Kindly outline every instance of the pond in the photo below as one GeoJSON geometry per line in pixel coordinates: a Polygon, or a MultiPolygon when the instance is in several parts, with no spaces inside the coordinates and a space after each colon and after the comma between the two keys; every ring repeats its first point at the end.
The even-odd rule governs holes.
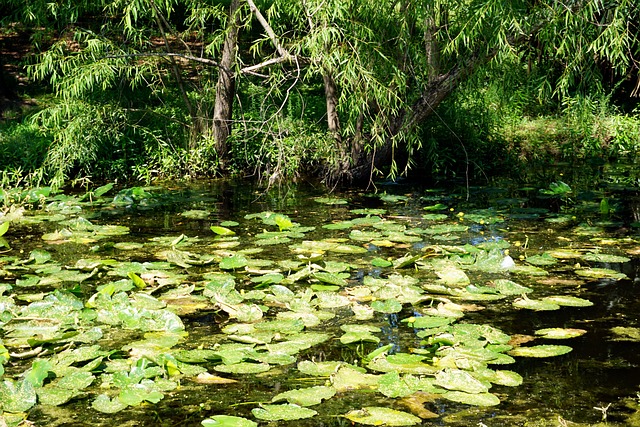
{"type": "Polygon", "coordinates": [[[111,184],[84,192],[52,195],[47,189],[6,193],[0,240],[0,425],[93,425],[240,426],[267,425],[316,426],[379,425],[489,426],[640,425],[640,337],[638,183],[632,170],[599,167],[593,173],[547,170],[536,177],[477,187],[380,183],[374,191],[328,192],[321,186],[298,184],[266,191],[247,181],[215,181],[147,187],[114,188],[111,184]],[[25,209],[9,201],[33,202],[25,209]]]}

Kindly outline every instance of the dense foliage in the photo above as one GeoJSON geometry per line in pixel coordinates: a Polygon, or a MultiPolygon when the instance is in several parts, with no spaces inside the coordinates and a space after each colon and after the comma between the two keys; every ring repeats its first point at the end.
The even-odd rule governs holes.
{"type": "Polygon", "coordinates": [[[111,0],[51,3],[10,0],[2,6],[8,30],[28,35],[37,54],[29,57],[26,69],[31,80],[44,83],[53,96],[41,100],[39,109],[22,123],[8,125],[0,138],[3,152],[25,152],[24,158],[4,157],[5,181],[15,181],[24,174],[51,181],[55,186],[77,177],[135,177],[211,175],[231,171],[251,171],[271,181],[310,170],[322,173],[328,181],[368,179],[378,172],[396,175],[416,166],[438,172],[468,169],[469,163],[488,169],[507,148],[526,159],[536,158],[545,142],[552,141],[552,151],[559,155],[616,156],[635,153],[640,137],[637,108],[640,12],[635,0],[551,2],[508,1],[304,0],[239,0],[204,2],[195,0],[133,1],[111,0]],[[548,122],[549,114],[561,113],[561,121],[548,122]]]}

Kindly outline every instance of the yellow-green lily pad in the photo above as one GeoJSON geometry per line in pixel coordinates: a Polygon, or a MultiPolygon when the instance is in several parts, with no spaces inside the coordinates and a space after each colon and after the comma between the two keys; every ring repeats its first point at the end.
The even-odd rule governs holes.
{"type": "Polygon", "coordinates": [[[311,406],[319,404],[324,400],[331,398],[336,394],[336,388],[325,386],[314,386],[314,387],[292,390],[278,394],[272,398],[272,402],[274,403],[285,400],[290,403],[302,406],[311,406]]]}
{"type": "Polygon", "coordinates": [[[262,405],[261,407],[252,409],[252,413],[257,419],[268,421],[288,421],[309,418],[317,415],[317,411],[289,403],[287,404],[272,405],[266,404],[262,405]]]}
{"type": "Polygon", "coordinates": [[[513,349],[508,352],[509,355],[518,357],[527,357],[542,358],[558,356],[563,355],[572,351],[572,348],[568,346],[558,345],[537,345],[539,346],[523,347],[518,347],[513,349]]]}
{"type": "Polygon", "coordinates": [[[352,410],[344,416],[352,422],[368,425],[381,426],[410,426],[419,424],[423,421],[418,417],[406,412],[399,411],[384,407],[365,407],[359,410],[352,410]]]}
{"type": "Polygon", "coordinates": [[[582,329],[568,328],[543,328],[535,331],[535,335],[541,336],[542,338],[553,339],[565,339],[577,337],[585,334],[587,331],[582,329]]]}

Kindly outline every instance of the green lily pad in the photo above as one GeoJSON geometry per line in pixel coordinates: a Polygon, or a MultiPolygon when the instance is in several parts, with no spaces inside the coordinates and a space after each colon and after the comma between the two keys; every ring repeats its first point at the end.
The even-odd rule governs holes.
{"type": "Polygon", "coordinates": [[[371,263],[374,267],[378,267],[383,268],[392,266],[393,264],[392,262],[382,258],[374,258],[371,262],[371,263]]]}
{"type": "Polygon", "coordinates": [[[97,397],[92,403],[92,408],[100,412],[111,414],[116,413],[128,407],[128,404],[121,402],[117,397],[112,399],[105,394],[97,395],[97,397]]]}
{"type": "Polygon", "coordinates": [[[559,305],[551,301],[538,300],[526,298],[520,298],[513,301],[513,306],[517,308],[528,309],[536,311],[550,311],[557,310],[561,307],[559,305]]]}
{"type": "Polygon", "coordinates": [[[457,369],[446,369],[437,373],[435,384],[445,389],[461,391],[474,394],[487,392],[491,385],[487,382],[480,381],[469,373],[465,371],[457,369]]]}
{"type": "Polygon", "coordinates": [[[541,298],[541,301],[549,302],[561,306],[580,307],[584,307],[593,306],[592,302],[588,300],[576,297],[570,296],[548,296],[541,298]]]}
{"type": "Polygon", "coordinates": [[[423,423],[421,419],[409,413],[395,410],[384,407],[373,407],[369,406],[358,410],[353,410],[343,416],[353,422],[367,425],[382,426],[411,426],[423,423]]]}
{"type": "Polygon", "coordinates": [[[549,266],[554,265],[559,261],[548,253],[544,253],[539,255],[535,255],[526,257],[526,261],[531,264],[538,266],[549,266]]]}
{"type": "Polygon", "coordinates": [[[33,384],[25,379],[15,382],[9,379],[4,379],[0,384],[0,399],[2,409],[7,412],[25,412],[36,404],[37,396],[33,384]]]}
{"type": "Polygon", "coordinates": [[[322,282],[332,285],[340,286],[340,287],[348,285],[348,282],[344,279],[349,277],[349,273],[341,273],[319,272],[313,273],[313,277],[322,282]]]}
{"type": "Polygon", "coordinates": [[[395,398],[408,396],[420,390],[420,380],[418,377],[411,375],[407,375],[401,376],[396,370],[391,372],[387,373],[380,378],[378,387],[378,391],[388,397],[395,398]]]}
{"type": "Polygon", "coordinates": [[[203,220],[208,218],[210,216],[211,212],[206,210],[200,210],[194,209],[196,210],[190,210],[182,212],[181,215],[186,218],[195,219],[199,219],[203,220]]]}
{"type": "Polygon", "coordinates": [[[358,372],[365,373],[364,369],[346,363],[342,361],[331,361],[315,362],[306,360],[300,362],[297,367],[300,372],[307,375],[327,377],[337,372],[340,367],[344,366],[348,366],[358,372]]]}
{"type": "Polygon", "coordinates": [[[274,403],[285,400],[290,403],[302,406],[311,406],[319,404],[324,400],[331,398],[336,394],[336,388],[324,386],[314,386],[314,387],[292,390],[278,394],[272,398],[272,402],[274,403]]]}
{"type": "Polygon", "coordinates": [[[585,334],[587,331],[582,329],[568,328],[546,328],[544,329],[540,329],[535,331],[535,335],[541,336],[542,338],[553,339],[565,339],[577,337],[585,334]]]}
{"type": "Polygon", "coordinates": [[[497,279],[493,281],[496,291],[503,295],[520,295],[532,292],[533,289],[523,286],[517,283],[507,279],[497,279]]]}
{"type": "Polygon", "coordinates": [[[271,405],[265,404],[258,408],[252,409],[252,413],[257,419],[268,421],[288,421],[309,418],[317,415],[317,412],[311,409],[288,403],[289,404],[271,405]]]}
{"type": "Polygon", "coordinates": [[[618,272],[614,270],[605,268],[587,268],[585,269],[576,269],[575,273],[580,276],[595,279],[613,279],[618,280],[627,279],[628,277],[623,273],[618,272]]]}
{"type": "Polygon", "coordinates": [[[496,395],[489,393],[469,393],[458,391],[452,391],[446,393],[442,395],[446,399],[457,402],[475,406],[495,406],[500,404],[500,399],[496,395]]]}
{"type": "Polygon", "coordinates": [[[248,264],[248,259],[242,255],[232,255],[234,256],[227,257],[222,259],[219,264],[219,267],[224,270],[232,270],[246,267],[248,264]]]}
{"type": "Polygon", "coordinates": [[[388,299],[386,300],[379,300],[373,301],[370,305],[372,309],[378,312],[390,314],[400,312],[402,309],[402,304],[395,299],[388,299]]]}
{"type": "Polygon", "coordinates": [[[346,199],[334,197],[318,197],[313,199],[315,202],[328,205],[345,205],[349,203],[346,199]]]}
{"type": "Polygon", "coordinates": [[[256,427],[259,425],[257,423],[251,420],[245,418],[233,416],[223,415],[216,415],[202,421],[201,424],[205,427],[256,427]]]}
{"type": "Polygon", "coordinates": [[[528,357],[541,358],[558,356],[563,355],[572,351],[572,348],[568,346],[558,345],[537,345],[539,346],[525,347],[518,347],[513,349],[508,352],[509,355],[518,357],[528,357]]]}
{"type": "Polygon", "coordinates": [[[216,365],[214,368],[216,371],[225,373],[242,374],[254,374],[266,372],[270,369],[270,365],[266,363],[260,363],[241,362],[228,365],[216,365]]]}
{"type": "Polygon", "coordinates": [[[211,226],[210,229],[216,234],[222,236],[232,236],[236,234],[234,231],[228,228],[221,226],[211,226]]]}
{"type": "Polygon", "coordinates": [[[590,253],[592,254],[587,254],[582,257],[587,261],[593,262],[612,263],[622,263],[629,262],[630,258],[622,256],[613,255],[598,253],[590,253]]]}

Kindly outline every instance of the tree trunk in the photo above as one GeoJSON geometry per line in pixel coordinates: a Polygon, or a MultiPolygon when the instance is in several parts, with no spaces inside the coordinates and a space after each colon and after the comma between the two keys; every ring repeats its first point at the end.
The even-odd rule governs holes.
{"type": "Polygon", "coordinates": [[[229,155],[228,138],[231,132],[233,112],[233,105],[235,94],[235,75],[233,70],[235,63],[237,51],[238,32],[240,24],[240,16],[241,0],[232,0],[230,7],[228,27],[227,34],[223,46],[216,89],[216,95],[214,108],[213,127],[213,133],[217,153],[221,169],[225,169],[229,159],[229,155]]]}
{"type": "Polygon", "coordinates": [[[402,112],[394,119],[389,128],[389,135],[384,144],[368,152],[362,150],[353,158],[352,166],[348,174],[343,174],[341,180],[351,183],[366,183],[371,181],[374,172],[392,164],[397,153],[405,151],[401,144],[403,136],[413,131],[431,115],[442,101],[455,90],[461,81],[472,73],[479,65],[487,62],[494,56],[493,52],[488,55],[481,56],[473,55],[465,61],[455,66],[446,74],[442,74],[431,80],[422,94],[413,104],[410,109],[402,112]]]}

